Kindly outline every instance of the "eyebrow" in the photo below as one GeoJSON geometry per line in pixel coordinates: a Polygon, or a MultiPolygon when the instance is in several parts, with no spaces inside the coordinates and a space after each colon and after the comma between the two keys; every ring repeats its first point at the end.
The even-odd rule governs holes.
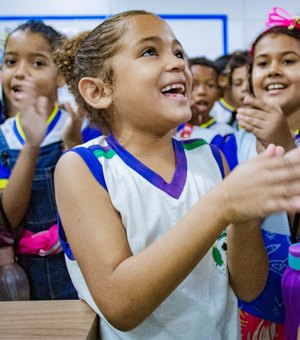
{"type": "MultiPolygon", "coordinates": [[[[160,37],[156,36],[149,36],[151,37],[147,37],[140,40],[137,44],[137,46],[150,42],[162,42],[162,39],[160,37]]],[[[176,39],[175,39],[171,42],[174,44],[178,44],[181,48],[182,46],[178,40],[176,39]]]]}
{"type": "MultiPolygon", "coordinates": [[[[47,56],[47,54],[35,52],[36,53],[30,53],[29,55],[32,57],[38,57],[47,58],[48,60],[49,56],[47,56]]],[[[8,55],[12,55],[14,56],[19,54],[18,52],[10,51],[6,51],[4,54],[4,56],[8,55]]]]}
{"type": "MultiPolygon", "coordinates": [[[[280,55],[284,56],[289,54],[293,54],[299,57],[300,57],[300,54],[294,51],[284,51],[286,52],[281,52],[280,55]]],[[[256,56],[255,59],[259,58],[260,57],[266,57],[270,54],[264,53],[266,54],[261,54],[256,56]]]]}

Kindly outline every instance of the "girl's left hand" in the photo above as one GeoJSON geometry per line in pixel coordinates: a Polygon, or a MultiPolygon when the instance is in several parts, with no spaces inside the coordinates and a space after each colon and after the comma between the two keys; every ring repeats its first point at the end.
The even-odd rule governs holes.
{"type": "Polygon", "coordinates": [[[257,137],[258,147],[260,152],[270,144],[281,145],[286,151],[295,148],[294,137],[291,131],[286,118],[280,108],[267,104],[263,101],[250,96],[246,96],[243,101],[245,106],[237,110],[237,118],[241,127],[252,133],[257,137]]]}
{"type": "Polygon", "coordinates": [[[20,112],[20,121],[24,132],[26,137],[26,145],[33,147],[39,147],[43,140],[47,129],[48,109],[48,98],[38,95],[36,86],[33,79],[27,75],[22,82],[20,91],[19,91],[15,106],[16,110],[20,112]]]}

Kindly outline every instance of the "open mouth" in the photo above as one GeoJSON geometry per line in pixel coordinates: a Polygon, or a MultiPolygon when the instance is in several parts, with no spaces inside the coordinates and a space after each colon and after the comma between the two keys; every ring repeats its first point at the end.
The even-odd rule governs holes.
{"type": "Polygon", "coordinates": [[[21,85],[13,85],[11,88],[14,93],[17,93],[22,92],[22,89],[21,85]]]}
{"type": "Polygon", "coordinates": [[[160,90],[162,94],[168,97],[176,97],[178,96],[183,97],[187,96],[185,94],[185,85],[181,83],[175,83],[177,84],[172,84],[165,87],[164,87],[160,90]]]}
{"type": "Polygon", "coordinates": [[[200,100],[199,100],[193,104],[193,107],[197,109],[198,112],[206,112],[208,109],[209,105],[207,101],[202,99],[200,100]]]}

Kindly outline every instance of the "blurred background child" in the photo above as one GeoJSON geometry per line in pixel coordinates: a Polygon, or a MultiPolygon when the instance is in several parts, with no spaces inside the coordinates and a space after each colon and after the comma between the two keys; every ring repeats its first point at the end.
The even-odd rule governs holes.
{"type": "Polygon", "coordinates": [[[223,137],[235,131],[230,125],[216,122],[215,118],[210,116],[210,112],[214,104],[220,98],[220,89],[218,85],[218,71],[214,63],[210,60],[204,57],[199,57],[188,60],[193,79],[191,103],[192,116],[189,121],[181,126],[176,136],[181,139],[192,138],[202,138],[208,142],[217,145],[221,148],[221,144],[223,141],[223,137]]]}
{"type": "Polygon", "coordinates": [[[49,26],[40,21],[31,20],[19,26],[9,34],[5,45],[2,78],[3,91],[13,117],[7,118],[0,128],[0,180],[2,192],[3,210],[7,217],[11,230],[21,230],[21,236],[15,246],[15,250],[19,263],[25,271],[29,279],[31,299],[47,300],[52,299],[72,299],[77,298],[77,294],[70,279],[58,239],[57,222],[57,212],[54,194],[53,174],[55,166],[63,151],[61,135],[61,131],[68,118],[68,113],[57,106],[57,89],[64,84],[64,79],[57,71],[52,55],[53,50],[60,44],[64,36],[49,26]],[[35,90],[39,93],[41,109],[37,109],[32,94],[35,90]],[[28,84],[30,88],[28,92],[23,91],[28,84]]]}
{"type": "Polygon", "coordinates": [[[238,127],[236,120],[236,111],[238,107],[242,106],[242,101],[245,95],[249,93],[249,78],[248,74],[249,58],[248,51],[240,50],[229,55],[218,58],[215,62],[215,64],[219,71],[218,83],[221,89],[221,96],[211,110],[210,115],[215,118],[216,121],[225,122],[233,127],[236,131],[238,127]]]}

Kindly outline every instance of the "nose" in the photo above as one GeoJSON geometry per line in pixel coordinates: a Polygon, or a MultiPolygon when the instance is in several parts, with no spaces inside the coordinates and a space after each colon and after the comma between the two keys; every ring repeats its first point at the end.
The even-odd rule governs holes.
{"type": "Polygon", "coordinates": [[[207,86],[205,84],[199,83],[193,86],[193,90],[194,94],[199,96],[205,94],[207,89],[207,86]]]}
{"type": "Polygon", "coordinates": [[[270,65],[270,67],[268,71],[268,76],[271,77],[277,76],[281,75],[281,72],[279,64],[275,61],[273,61],[270,65]]]}
{"type": "Polygon", "coordinates": [[[26,62],[24,61],[19,61],[15,68],[15,77],[19,79],[23,79],[26,76],[30,75],[29,72],[29,70],[26,62]]]}
{"type": "Polygon", "coordinates": [[[183,58],[179,58],[175,55],[173,53],[168,57],[167,61],[166,70],[170,72],[181,72],[185,70],[185,67],[187,67],[185,60],[183,58]]]}
{"type": "Polygon", "coordinates": [[[242,92],[245,93],[249,93],[250,92],[249,87],[249,81],[244,81],[242,87],[242,92]]]}

